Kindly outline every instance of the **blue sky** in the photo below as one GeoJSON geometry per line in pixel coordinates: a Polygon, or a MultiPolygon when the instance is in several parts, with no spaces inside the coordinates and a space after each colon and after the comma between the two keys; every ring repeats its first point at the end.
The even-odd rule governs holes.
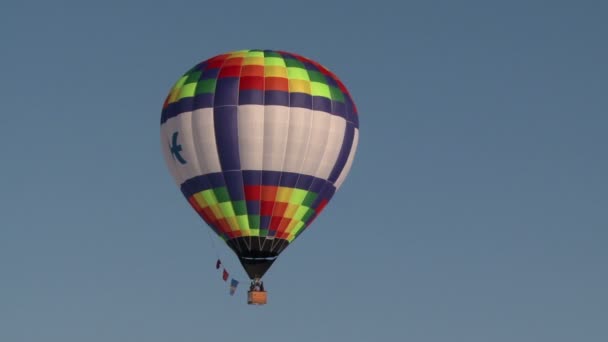
{"type": "Polygon", "coordinates": [[[608,337],[608,215],[607,113],[608,5],[599,1],[313,1],[304,2],[252,1],[217,2],[191,1],[7,1],[0,4],[1,77],[0,152],[3,160],[0,181],[0,341],[8,341],[262,341],[506,341],[606,341],[608,337]],[[235,275],[245,278],[234,256],[211,235],[175,187],[161,156],[159,137],[161,103],[175,80],[195,63],[220,53],[247,48],[284,49],[315,59],[337,73],[350,90],[360,110],[360,146],[350,176],[324,212],[279,259],[265,278],[270,304],[264,307],[247,307],[243,291],[231,298],[214,267],[217,252],[235,275]]]}

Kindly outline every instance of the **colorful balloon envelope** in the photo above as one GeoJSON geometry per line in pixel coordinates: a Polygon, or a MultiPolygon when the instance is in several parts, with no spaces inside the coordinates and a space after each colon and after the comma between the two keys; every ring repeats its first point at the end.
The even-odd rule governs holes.
{"type": "Polygon", "coordinates": [[[250,278],[261,278],[282,251],[298,237],[322,211],[345,179],[352,165],[359,137],[357,110],[348,90],[334,74],[317,62],[289,52],[266,50],[244,50],[219,55],[197,64],[177,81],[164,103],[161,118],[161,141],[163,153],[170,172],[191,206],[237,255],[250,278]]]}

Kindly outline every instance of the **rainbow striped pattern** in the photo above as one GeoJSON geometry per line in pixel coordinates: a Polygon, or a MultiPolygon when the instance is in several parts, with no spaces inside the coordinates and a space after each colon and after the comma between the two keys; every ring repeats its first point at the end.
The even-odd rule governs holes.
{"type": "Polygon", "coordinates": [[[255,104],[266,105],[279,105],[319,110],[343,117],[358,128],[358,118],[356,106],[344,84],[331,72],[317,62],[289,52],[264,50],[243,50],[220,55],[200,63],[187,72],[176,82],[165,101],[160,124],[186,110],[214,107],[214,106],[255,104]]]}

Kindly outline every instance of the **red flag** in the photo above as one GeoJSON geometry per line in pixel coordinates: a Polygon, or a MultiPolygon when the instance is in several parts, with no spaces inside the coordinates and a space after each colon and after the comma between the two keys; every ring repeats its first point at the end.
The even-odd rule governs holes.
{"type": "Polygon", "coordinates": [[[219,258],[216,263],[216,269],[219,269],[221,264],[221,262],[219,258]]]}
{"type": "Polygon", "coordinates": [[[229,274],[224,268],[223,272],[223,276],[222,277],[224,281],[228,281],[227,280],[229,276],[229,274]]]}

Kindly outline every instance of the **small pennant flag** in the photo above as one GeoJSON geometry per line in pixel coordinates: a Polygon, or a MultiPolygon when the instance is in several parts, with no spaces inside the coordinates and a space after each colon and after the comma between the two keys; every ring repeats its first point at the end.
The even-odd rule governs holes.
{"type": "Polygon", "coordinates": [[[225,281],[227,281],[228,277],[229,277],[229,273],[228,273],[225,268],[223,271],[222,279],[225,281]]]}
{"type": "Polygon", "coordinates": [[[221,265],[221,262],[219,258],[216,263],[216,269],[219,269],[221,265]]]}
{"type": "Polygon", "coordinates": [[[237,280],[233,279],[231,279],[230,292],[230,294],[231,296],[235,294],[237,287],[239,282],[237,280]]]}

